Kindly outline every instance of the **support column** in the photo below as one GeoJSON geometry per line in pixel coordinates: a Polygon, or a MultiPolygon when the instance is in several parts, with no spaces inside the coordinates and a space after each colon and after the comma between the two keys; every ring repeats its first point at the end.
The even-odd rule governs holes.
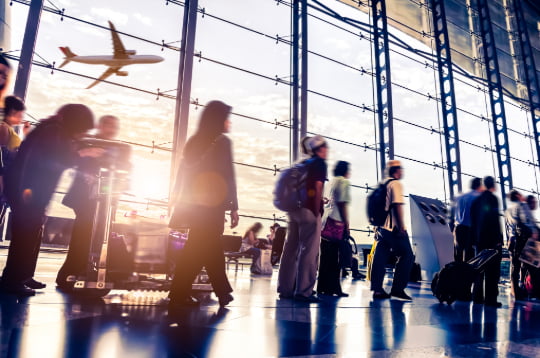
{"type": "Polygon", "coordinates": [[[531,123],[533,128],[537,157],[538,165],[540,165],[540,87],[534,57],[524,16],[521,0],[513,0],[515,16],[517,25],[518,39],[521,51],[521,59],[525,77],[525,82],[527,90],[529,102],[529,107],[531,115],[531,123]]]}
{"type": "Polygon", "coordinates": [[[438,68],[439,85],[441,97],[441,106],[443,119],[448,181],[449,187],[450,199],[453,200],[456,194],[462,191],[461,171],[458,128],[457,115],[451,55],[451,50],[446,19],[444,0],[431,0],[430,3],[433,22],[438,68]]]}
{"type": "Polygon", "coordinates": [[[299,149],[300,138],[306,136],[307,132],[307,111],[308,67],[307,63],[308,59],[308,43],[307,16],[308,11],[307,6],[307,0],[294,0],[292,5],[292,51],[291,55],[292,79],[291,104],[292,105],[291,122],[291,149],[293,162],[300,158],[299,149]]]}
{"type": "MultiPolygon", "coordinates": [[[[173,142],[171,161],[171,177],[169,189],[169,198],[174,197],[173,193],[175,186],[175,180],[183,148],[186,142],[189,119],[189,112],[191,89],[196,28],[197,16],[198,0],[186,0],[184,7],[179,67],[174,125],[173,142]]],[[[168,204],[173,206],[173,203],[168,204]]]]}
{"type": "Polygon", "coordinates": [[[479,18],[486,75],[489,93],[493,128],[495,141],[503,208],[506,209],[506,195],[512,188],[512,176],[507,128],[503,96],[503,90],[497,55],[496,45],[487,0],[478,0],[476,1],[479,18]]]}
{"type": "Polygon", "coordinates": [[[393,118],[392,103],[390,61],[386,11],[385,0],[371,0],[372,11],[375,66],[377,98],[377,109],[378,119],[380,163],[381,177],[383,177],[386,161],[394,158],[393,118]]]}
{"type": "Polygon", "coordinates": [[[19,97],[24,101],[26,96],[29,78],[38,31],[44,0],[32,0],[30,4],[23,41],[18,69],[15,83],[14,94],[19,97]]]}

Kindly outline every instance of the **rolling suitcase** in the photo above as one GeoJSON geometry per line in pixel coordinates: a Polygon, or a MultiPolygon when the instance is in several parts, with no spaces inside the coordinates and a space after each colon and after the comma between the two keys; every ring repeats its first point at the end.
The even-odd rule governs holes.
{"type": "Polygon", "coordinates": [[[451,262],[444,266],[439,272],[434,275],[431,286],[432,291],[434,296],[442,303],[446,301],[449,305],[456,300],[471,301],[471,287],[478,274],[482,272],[487,264],[497,256],[498,251],[494,249],[486,249],[481,251],[478,255],[466,262],[451,262]]]}

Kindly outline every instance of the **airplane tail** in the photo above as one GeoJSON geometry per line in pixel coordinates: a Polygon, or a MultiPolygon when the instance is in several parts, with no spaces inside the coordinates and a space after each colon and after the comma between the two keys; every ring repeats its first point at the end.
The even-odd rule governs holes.
{"type": "Polygon", "coordinates": [[[63,63],[58,67],[61,68],[70,62],[73,57],[78,56],[72,52],[69,47],[65,46],[67,47],[60,47],[60,50],[64,53],[65,57],[65,59],[63,63]]]}

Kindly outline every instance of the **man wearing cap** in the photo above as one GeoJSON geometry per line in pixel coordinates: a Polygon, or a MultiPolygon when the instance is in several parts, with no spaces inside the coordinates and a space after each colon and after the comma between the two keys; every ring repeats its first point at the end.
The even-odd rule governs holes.
{"type": "Polygon", "coordinates": [[[301,208],[289,213],[289,225],[288,234],[284,247],[279,270],[277,290],[281,299],[293,298],[305,302],[318,302],[318,298],[313,293],[313,289],[316,282],[318,265],[318,259],[320,243],[321,221],[321,216],[323,212],[323,197],[324,183],[327,179],[327,166],[325,161],[327,157],[328,150],[326,140],[321,136],[317,135],[302,141],[304,151],[309,150],[312,156],[308,161],[308,169],[306,182],[307,200],[301,208]]]}
{"type": "Polygon", "coordinates": [[[408,282],[412,266],[414,262],[414,258],[408,234],[405,227],[403,209],[404,201],[402,185],[400,181],[403,176],[403,170],[400,161],[396,160],[391,160],[386,164],[386,169],[388,176],[384,181],[387,190],[385,210],[389,212],[387,218],[383,226],[377,228],[375,238],[377,242],[372,264],[371,277],[371,287],[374,299],[386,299],[392,296],[400,299],[411,300],[410,296],[406,294],[404,290],[408,282]],[[384,291],[383,286],[383,282],[386,269],[386,264],[391,254],[395,255],[398,259],[395,268],[392,286],[390,294],[384,291]]]}
{"type": "Polygon", "coordinates": [[[471,181],[471,191],[460,196],[455,200],[454,215],[455,224],[454,233],[454,258],[456,262],[462,262],[467,261],[474,257],[474,252],[471,228],[471,208],[472,202],[483,192],[482,181],[480,178],[473,178],[471,181]]]}
{"type": "Polygon", "coordinates": [[[528,205],[524,200],[524,198],[520,192],[516,190],[512,190],[509,194],[509,198],[512,203],[505,212],[505,225],[508,243],[508,249],[511,255],[511,291],[517,301],[526,297],[525,293],[521,288],[524,277],[521,277],[522,263],[519,258],[527,240],[531,237],[538,239],[538,231],[535,225],[535,221],[528,205]]]}

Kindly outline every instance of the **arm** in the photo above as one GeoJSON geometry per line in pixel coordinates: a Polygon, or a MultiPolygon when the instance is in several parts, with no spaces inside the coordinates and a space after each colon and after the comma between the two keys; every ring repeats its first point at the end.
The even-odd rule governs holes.
{"type": "Polygon", "coordinates": [[[336,205],[338,209],[340,216],[342,220],[345,224],[345,226],[348,230],[349,226],[349,224],[347,208],[346,202],[337,202],[336,205]]]}
{"type": "Polygon", "coordinates": [[[395,225],[399,231],[399,232],[403,233],[406,232],[404,223],[404,219],[403,204],[393,204],[392,209],[393,211],[394,209],[394,216],[397,220],[396,224],[395,225]]]}
{"type": "Polygon", "coordinates": [[[7,124],[3,124],[1,125],[0,126],[0,145],[7,146],[9,142],[10,136],[7,124]]]}

